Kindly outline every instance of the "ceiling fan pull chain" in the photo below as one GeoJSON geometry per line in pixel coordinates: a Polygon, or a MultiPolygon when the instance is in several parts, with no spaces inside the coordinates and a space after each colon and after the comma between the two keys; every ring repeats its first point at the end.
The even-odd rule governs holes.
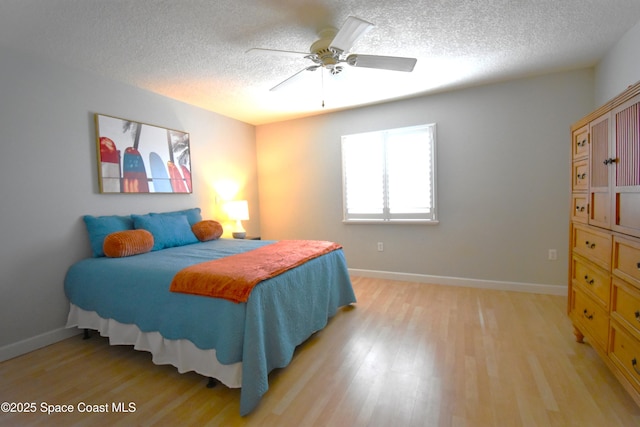
{"type": "Polygon", "coordinates": [[[321,88],[322,108],[326,107],[325,106],[324,95],[324,75],[323,68],[320,68],[321,80],[321,88]]]}

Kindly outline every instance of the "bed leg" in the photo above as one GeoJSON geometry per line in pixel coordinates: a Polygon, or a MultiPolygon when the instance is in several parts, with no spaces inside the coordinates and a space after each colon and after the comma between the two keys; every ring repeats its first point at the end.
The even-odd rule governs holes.
{"type": "Polygon", "coordinates": [[[216,387],[217,382],[215,378],[211,377],[208,378],[207,388],[212,388],[216,387]]]}
{"type": "Polygon", "coordinates": [[[90,334],[89,329],[85,328],[83,334],[83,340],[86,340],[90,338],[91,337],[90,334]]]}

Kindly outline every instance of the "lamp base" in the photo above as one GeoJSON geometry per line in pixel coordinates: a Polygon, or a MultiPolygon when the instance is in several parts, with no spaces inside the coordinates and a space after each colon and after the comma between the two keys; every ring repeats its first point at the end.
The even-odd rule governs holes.
{"type": "Polygon", "coordinates": [[[234,239],[245,239],[246,235],[246,232],[244,231],[242,232],[232,232],[232,235],[234,239]]]}

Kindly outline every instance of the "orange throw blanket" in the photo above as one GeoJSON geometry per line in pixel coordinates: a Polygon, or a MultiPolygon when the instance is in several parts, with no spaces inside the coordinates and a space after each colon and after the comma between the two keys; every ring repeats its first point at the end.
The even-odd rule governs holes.
{"type": "Polygon", "coordinates": [[[283,240],[246,252],[219,259],[196,264],[180,270],[173,279],[170,288],[171,292],[177,292],[228,299],[234,302],[246,302],[253,288],[260,282],[278,275],[307,261],[343,247],[335,242],[308,240],[283,240]]]}

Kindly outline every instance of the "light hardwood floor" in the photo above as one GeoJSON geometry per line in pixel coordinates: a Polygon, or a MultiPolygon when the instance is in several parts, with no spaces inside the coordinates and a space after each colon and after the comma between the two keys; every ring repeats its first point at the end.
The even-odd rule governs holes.
{"type": "Polygon", "coordinates": [[[255,411],[245,418],[239,416],[239,391],[220,386],[207,390],[205,379],[194,373],[178,374],[174,367],[153,365],[149,354],[124,346],[109,346],[107,339],[95,335],[86,342],[77,336],[0,364],[0,402],[36,402],[37,414],[0,414],[0,425],[74,425],[347,426],[640,426],[640,410],[615,379],[589,344],[577,344],[574,339],[564,297],[442,286],[356,277],[352,278],[358,301],[353,307],[341,309],[328,326],[299,347],[290,366],[270,374],[270,388],[255,411]],[[135,402],[135,413],[78,413],[79,402],[94,405],[135,402]],[[76,410],[73,414],[41,414],[41,404],[72,404],[76,410]]]}

